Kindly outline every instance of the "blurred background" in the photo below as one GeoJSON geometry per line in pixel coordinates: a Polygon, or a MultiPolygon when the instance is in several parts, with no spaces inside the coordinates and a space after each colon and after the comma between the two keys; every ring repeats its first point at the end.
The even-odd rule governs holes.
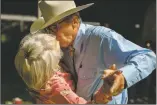
{"type": "MultiPolygon", "coordinates": [[[[96,4],[95,5],[85,10],[80,12],[81,17],[83,21],[89,24],[105,26],[110,28],[116,31],[121,34],[127,39],[143,47],[151,48],[156,53],[156,1],[154,0],[75,0],[77,6],[92,2],[96,4]]],[[[15,69],[14,62],[14,58],[16,54],[20,41],[25,35],[29,34],[29,29],[32,22],[37,18],[38,14],[37,1],[25,0],[2,0],[1,5],[1,62],[1,103],[5,103],[7,100],[11,100],[16,97],[19,97],[27,101],[31,101],[30,97],[26,90],[26,86],[25,85],[17,73],[15,69]]],[[[130,88],[129,89],[129,103],[136,103],[145,104],[147,103],[152,104],[156,104],[156,69],[151,75],[130,88]]]]}

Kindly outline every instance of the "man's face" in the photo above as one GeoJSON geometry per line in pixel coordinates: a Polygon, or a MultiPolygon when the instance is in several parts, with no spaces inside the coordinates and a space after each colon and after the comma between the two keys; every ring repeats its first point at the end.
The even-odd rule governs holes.
{"type": "Polygon", "coordinates": [[[73,42],[77,34],[79,27],[79,23],[76,18],[77,17],[72,17],[69,22],[69,19],[68,21],[64,20],[61,22],[57,24],[56,25],[57,28],[54,30],[54,28],[50,28],[52,27],[49,28],[56,34],[56,37],[60,44],[60,46],[65,48],[66,47],[70,46],[73,42]]]}

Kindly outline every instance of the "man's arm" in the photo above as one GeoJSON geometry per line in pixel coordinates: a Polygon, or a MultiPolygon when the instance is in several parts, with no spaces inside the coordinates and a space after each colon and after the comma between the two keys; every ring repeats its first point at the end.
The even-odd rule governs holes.
{"type": "Polygon", "coordinates": [[[118,65],[118,69],[124,72],[122,72],[122,73],[126,81],[126,88],[127,88],[133,85],[139,81],[143,79],[153,72],[152,71],[156,68],[156,55],[151,50],[143,48],[127,40],[119,34],[114,31],[110,30],[106,31],[105,28],[103,27],[105,29],[100,29],[99,32],[100,35],[102,39],[101,42],[101,48],[100,46],[101,51],[105,51],[103,52],[101,52],[102,57],[104,57],[104,63],[114,64],[118,65]]]}
{"type": "Polygon", "coordinates": [[[134,56],[130,58],[128,58],[128,59],[125,66],[119,69],[124,72],[122,73],[125,78],[126,82],[126,88],[130,87],[139,81],[143,79],[148,76],[148,75],[152,73],[152,72],[156,67],[156,58],[154,53],[152,52],[148,52],[144,54],[141,54],[134,56]]]}
{"type": "Polygon", "coordinates": [[[92,40],[91,42],[97,42],[97,39],[99,39],[100,46],[95,46],[94,43],[90,43],[95,47],[98,47],[99,49],[99,58],[98,58],[101,63],[104,64],[104,69],[106,68],[103,75],[104,83],[100,90],[102,90],[101,94],[109,94],[109,96],[116,95],[120,93],[124,88],[128,88],[135,84],[139,81],[143,79],[153,72],[152,71],[156,68],[156,56],[153,51],[149,50],[150,49],[143,48],[137,45],[126,39],[119,34],[112,30],[111,29],[99,26],[98,27],[94,27],[92,30],[92,34],[90,36],[92,40]],[[117,67],[116,70],[113,70],[108,67],[115,63],[117,67]],[[116,73],[117,71],[118,70],[122,71],[122,73],[118,74],[116,73]]]}

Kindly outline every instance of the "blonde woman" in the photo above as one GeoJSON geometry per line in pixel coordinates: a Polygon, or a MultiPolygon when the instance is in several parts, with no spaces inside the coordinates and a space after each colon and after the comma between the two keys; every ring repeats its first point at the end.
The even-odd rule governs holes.
{"type": "Polygon", "coordinates": [[[70,75],[67,73],[63,73],[63,72],[58,64],[63,54],[61,50],[60,49],[59,42],[52,35],[44,34],[38,34],[34,35],[29,35],[27,36],[21,41],[19,49],[17,54],[15,58],[15,65],[18,72],[21,77],[28,87],[30,91],[31,95],[35,96],[35,97],[38,101],[36,102],[41,103],[61,103],[59,104],[68,103],[79,103],[74,99],[78,99],[80,104],[81,103],[85,103],[87,102],[83,99],[78,97],[72,90],[72,81],[67,79],[70,75]],[[48,94],[46,94],[51,92],[53,94],[49,95],[48,94]],[[51,96],[51,101],[49,96],[51,96]]]}

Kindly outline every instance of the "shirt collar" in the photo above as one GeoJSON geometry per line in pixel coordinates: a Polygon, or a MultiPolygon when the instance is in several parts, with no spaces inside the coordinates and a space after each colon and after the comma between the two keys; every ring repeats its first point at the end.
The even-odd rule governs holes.
{"type": "Polygon", "coordinates": [[[85,34],[85,24],[81,22],[80,25],[78,32],[74,41],[73,46],[75,48],[77,48],[77,44],[81,43],[80,41],[82,40],[80,40],[81,36],[85,34]],[[79,40],[79,43],[78,42],[79,40]]]}

